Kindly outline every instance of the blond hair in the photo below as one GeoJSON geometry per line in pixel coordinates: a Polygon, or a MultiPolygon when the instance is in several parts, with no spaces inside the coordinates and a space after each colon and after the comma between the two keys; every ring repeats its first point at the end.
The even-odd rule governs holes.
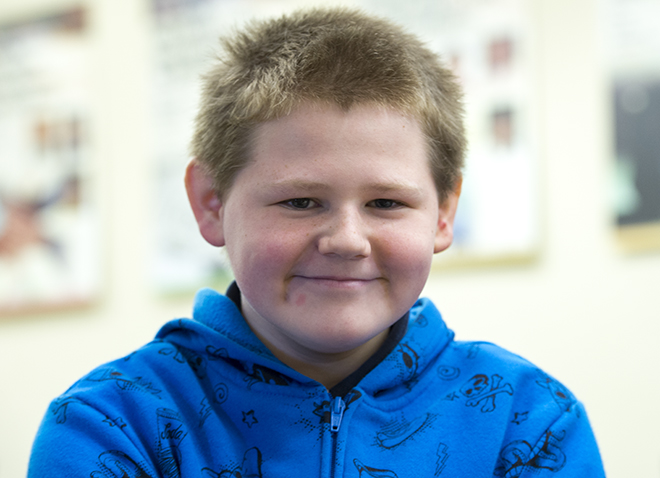
{"type": "Polygon", "coordinates": [[[304,101],[326,102],[347,109],[356,104],[372,104],[396,109],[417,119],[428,140],[431,169],[440,199],[444,199],[456,186],[461,176],[465,147],[463,120],[462,93],[452,73],[442,65],[437,55],[431,51],[417,38],[390,21],[345,8],[303,10],[274,19],[249,23],[243,30],[221,39],[222,51],[218,59],[204,77],[200,108],[195,121],[195,130],[191,144],[191,152],[211,173],[219,197],[229,190],[236,174],[248,163],[251,134],[256,124],[286,115],[304,101]]]}

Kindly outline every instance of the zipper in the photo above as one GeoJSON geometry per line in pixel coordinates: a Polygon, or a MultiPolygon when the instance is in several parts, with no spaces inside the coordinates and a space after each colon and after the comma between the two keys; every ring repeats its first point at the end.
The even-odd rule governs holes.
{"type": "Polygon", "coordinates": [[[331,401],[330,408],[330,418],[331,444],[331,448],[330,477],[335,477],[335,468],[337,449],[338,445],[337,440],[338,434],[346,407],[346,404],[341,397],[337,396],[331,401]]]}
{"type": "Polygon", "coordinates": [[[341,426],[344,414],[347,408],[347,403],[350,403],[355,394],[351,392],[346,395],[343,399],[339,395],[331,399],[330,406],[330,421],[331,443],[331,457],[329,473],[330,478],[335,476],[335,468],[338,444],[338,432],[341,426]]]}
{"type": "Polygon", "coordinates": [[[337,396],[332,400],[330,408],[331,413],[330,422],[330,428],[331,432],[338,432],[342,421],[344,412],[346,408],[346,404],[341,397],[337,396]]]}

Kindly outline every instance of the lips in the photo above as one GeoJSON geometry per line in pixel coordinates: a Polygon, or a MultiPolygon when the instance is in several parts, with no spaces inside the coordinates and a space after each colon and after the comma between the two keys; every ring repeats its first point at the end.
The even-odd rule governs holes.
{"type": "Polygon", "coordinates": [[[301,277],[314,280],[323,280],[343,282],[348,281],[346,282],[361,281],[365,281],[376,280],[372,278],[352,277],[336,276],[299,276],[301,277]]]}
{"type": "Polygon", "coordinates": [[[378,279],[377,278],[367,277],[368,278],[345,276],[332,276],[322,275],[318,276],[308,275],[297,275],[293,277],[308,283],[326,287],[336,288],[353,289],[359,288],[369,284],[378,279]]]}

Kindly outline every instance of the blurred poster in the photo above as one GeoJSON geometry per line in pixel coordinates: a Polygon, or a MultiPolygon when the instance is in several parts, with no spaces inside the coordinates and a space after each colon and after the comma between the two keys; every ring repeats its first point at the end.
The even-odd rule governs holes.
{"type": "Polygon", "coordinates": [[[244,8],[240,1],[183,0],[151,0],[152,18],[152,127],[153,175],[155,179],[156,207],[153,228],[154,246],[150,269],[151,281],[157,292],[167,294],[193,291],[202,286],[211,286],[222,290],[229,281],[229,270],[222,252],[208,245],[199,234],[196,222],[188,205],[183,182],[184,170],[189,160],[188,147],[192,134],[193,121],[199,98],[199,81],[206,62],[210,59],[220,33],[224,32],[234,17],[244,8]]]}
{"type": "MultiPolygon", "coordinates": [[[[444,55],[447,65],[454,69],[466,89],[467,125],[470,149],[457,222],[456,240],[450,251],[439,256],[443,264],[483,263],[527,259],[537,252],[539,236],[538,227],[537,154],[534,142],[535,118],[531,103],[532,73],[527,0],[410,0],[403,9],[399,0],[349,0],[343,2],[395,20],[423,38],[435,50],[444,55]]],[[[203,241],[187,204],[182,177],[188,159],[188,144],[192,135],[192,124],[199,96],[199,78],[218,46],[218,36],[254,17],[269,17],[303,6],[322,5],[326,2],[310,0],[151,0],[153,22],[152,121],[152,144],[158,209],[153,229],[156,238],[151,270],[155,289],[164,292],[190,291],[204,285],[223,285],[229,281],[230,275],[226,258],[203,241]]]]}
{"type": "Polygon", "coordinates": [[[86,185],[89,178],[87,86],[87,57],[89,53],[85,30],[85,10],[73,9],[54,15],[16,24],[0,26],[0,313],[11,313],[21,310],[39,310],[87,302],[97,293],[99,276],[96,230],[86,185]]]}
{"type": "Polygon", "coordinates": [[[604,48],[609,69],[614,141],[614,179],[613,183],[614,213],[622,245],[627,249],[636,250],[660,246],[660,30],[657,25],[660,14],[660,0],[603,0],[605,29],[604,48]]]}

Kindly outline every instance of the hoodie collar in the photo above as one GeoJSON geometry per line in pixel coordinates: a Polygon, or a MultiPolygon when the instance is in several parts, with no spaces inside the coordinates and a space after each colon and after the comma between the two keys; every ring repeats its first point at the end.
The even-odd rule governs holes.
{"type": "MultiPolygon", "coordinates": [[[[330,390],[332,396],[343,396],[355,387],[359,387],[370,395],[383,393],[402,384],[413,384],[430,364],[453,338],[453,333],[447,328],[435,306],[427,299],[419,299],[409,311],[392,326],[388,338],[377,352],[356,371],[330,390]]],[[[209,288],[202,289],[196,294],[193,309],[193,321],[180,320],[171,322],[161,329],[156,338],[172,340],[199,353],[215,347],[228,357],[247,363],[257,363],[277,371],[301,383],[316,384],[316,382],[290,368],[277,359],[252,331],[242,316],[240,309],[240,292],[233,282],[224,296],[209,288]],[[193,329],[199,333],[191,335],[193,329]]]]}

